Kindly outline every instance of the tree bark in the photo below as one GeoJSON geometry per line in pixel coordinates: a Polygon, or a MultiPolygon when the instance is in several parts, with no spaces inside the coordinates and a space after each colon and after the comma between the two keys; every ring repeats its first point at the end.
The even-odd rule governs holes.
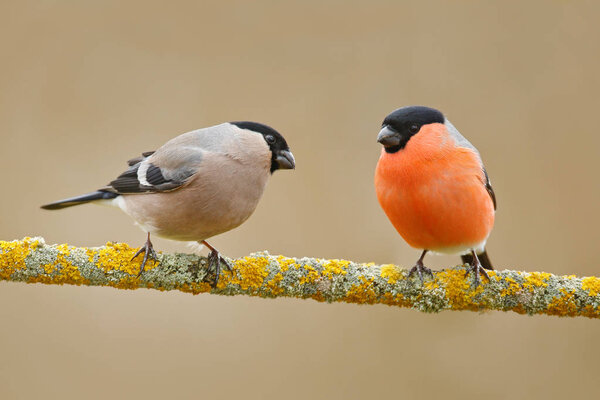
{"type": "Polygon", "coordinates": [[[111,243],[95,248],[79,248],[66,245],[48,245],[39,237],[8,242],[0,241],[0,280],[32,283],[107,286],[122,289],[146,288],[160,290],[176,290],[196,294],[245,295],[275,298],[279,297],[308,298],[323,302],[342,302],[364,304],[386,304],[392,306],[407,307],[426,312],[438,312],[444,310],[461,310],[480,311],[489,310],[512,311],[522,314],[540,314],[566,316],[600,317],[600,277],[557,276],[546,272],[488,271],[491,281],[484,280],[477,288],[471,286],[473,275],[465,276],[466,267],[460,266],[434,272],[433,278],[426,276],[423,286],[418,277],[408,278],[408,271],[390,264],[382,265],[356,263],[349,261],[277,256],[262,252],[232,261],[233,271],[224,270],[215,289],[207,281],[206,258],[185,254],[158,254],[158,262],[149,261],[144,272],[138,277],[142,257],[130,261],[136,250],[125,244],[111,243]]]}

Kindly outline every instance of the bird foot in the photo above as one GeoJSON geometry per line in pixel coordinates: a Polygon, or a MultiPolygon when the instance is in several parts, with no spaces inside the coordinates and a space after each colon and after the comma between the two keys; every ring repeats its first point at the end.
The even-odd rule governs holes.
{"type": "Polygon", "coordinates": [[[138,278],[143,272],[146,264],[149,258],[151,258],[155,261],[158,261],[157,254],[153,248],[153,246],[150,240],[150,235],[148,234],[147,240],[143,246],[139,249],[131,259],[132,262],[138,255],[140,255],[143,251],[144,255],[143,260],[140,269],[139,273],[137,274],[138,278]]]}
{"type": "Polygon", "coordinates": [[[410,270],[408,275],[409,279],[416,271],[420,279],[421,283],[422,286],[424,283],[423,273],[430,275],[433,279],[433,274],[432,270],[424,266],[422,260],[418,260],[414,267],[410,270]]]}
{"type": "Polygon", "coordinates": [[[208,267],[209,271],[214,269],[215,273],[214,279],[211,285],[214,289],[217,285],[218,281],[220,277],[221,267],[222,263],[228,271],[232,272],[232,267],[228,261],[220,255],[218,251],[214,250],[209,253],[208,258],[208,267]]]}
{"type": "MultiPolygon", "coordinates": [[[[200,242],[208,247],[210,251],[207,257],[207,271],[214,271],[214,279],[210,283],[212,288],[216,288],[218,281],[220,277],[221,267],[222,263],[228,271],[231,272],[233,271],[232,265],[223,257],[220,254],[216,249],[207,243],[206,241],[200,242]]],[[[206,277],[208,279],[208,273],[206,277]]]]}
{"type": "Polygon", "coordinates": [[[477,288],[481,282],[479,276],[481,273],[490,283],[490,279],[485,269],[481,264],[476,256],[473,259],[473,264],[471,267],[470,263],[465,275],[465,279],[472,271],[474,273],[474,277],[473,281],[471,285],[472,288],[477,288]]]}

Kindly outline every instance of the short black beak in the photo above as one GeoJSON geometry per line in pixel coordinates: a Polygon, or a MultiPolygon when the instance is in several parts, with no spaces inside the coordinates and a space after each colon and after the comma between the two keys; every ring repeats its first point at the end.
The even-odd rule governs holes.
{"type": "Polygon", "coordinates": [[[385,147],[397,146],[401,143],[401,138],[400,134],[386,125],[380,131],[377,138],[377,142],[381,143],[385,147]]]}
{"type": "Polygon", "coordinates": [[[282,150],[277,153],[275,160],[280,170],[281,169],[295,169],[295,160],[293,155],[290,151],[286,150],[282,150]]]}

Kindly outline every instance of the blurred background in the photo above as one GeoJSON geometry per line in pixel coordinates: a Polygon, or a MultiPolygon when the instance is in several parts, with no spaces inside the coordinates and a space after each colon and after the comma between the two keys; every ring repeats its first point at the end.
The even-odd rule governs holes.
{"type": "MultiPolygon", "coordinates": [[[[600,138],[596,122],[600,104],[599,3],[591,1],[414,2],[384,1],[172,1],[30,2],[13,0],[0,2],[0,165],[3,171],[0,204],[0,240],[40,235],[48,242],[96,247],[112,240],[140,246],[146,237],[122,212],[93,205],[46,213],[38,208],[41,204],[95,189],[122,173],[127,159],[156,148],[177,134],[226,121],[253,120],[269,124],[284,134],[297,160],[297,170],[275,173],[255,214],[243,226],[210,242],[231,258],[266,249],[273,254],[335,258],[412,266],[420,253],[404,244],[378,206],[372,180],[380,149],[375,139],[384,116],[402,105],[421,104],[440,108],[481,152],[498,198],[497,224],[489,240],[489,253],[497,268],[598,276],[597,251],[600,225],[598,165],[600,138]],[[281,235],[282,219],[290,230],[281,235]]],[[[61,287],[0,282],[0,399],[61,398],[367,398],[371,397],[524,399],[590,395],[597,390],[600,324],[594,320],[520,316],[516,314],[451,312],[434,315],[383,306],[363,306],[284,299],[271,300],[84,287],[61,287]]],[[[189,251],[185,245],[157,239],[154,246],[163,252],[189,251]]],[[[437,268],[460,263],[457,257],[428,257],[428,265],[437,268]]]]}

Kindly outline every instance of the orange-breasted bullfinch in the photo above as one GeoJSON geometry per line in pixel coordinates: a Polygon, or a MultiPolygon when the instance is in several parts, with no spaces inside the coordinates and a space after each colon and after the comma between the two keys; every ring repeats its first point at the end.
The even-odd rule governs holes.
{"type": "Polygon", "coordinates": [[[485,245],[494,223],[496,204],[495,195],[478,151],[438,110],[422,106],[409,106],[394,111],[385,118],[376,140],[383,145],[375,175],[375,189],[380,204],[389,219],[398,232],[409,245],[423,251],[415,266],[410,270],[409,277],[416,272],[423,283],[423,273],[432,274],[430,269],[424,266],[423,259],[426,253],[460,254],[464,261],[470,264],[469,272],[474,271],[474,285],[478,285],[480,273],[490,280],[484,268],[493,269],[485,251],[485,245]]]}
{"type": "Polygon", "coordinates": [[[226,267],[232,268],[215,248],[206,243],[206,239],[233,229],[247,220],[256,208],[271,174],[278,169],[295,169],[295,160],[283,136],[271,127],[259,123],[244,121],[226,123],[185,133],[170,140],[155,151],[145,152],[141,156],[128,161],[129,168],[109,184],[93,192],[41,206],[45,209],[54,210],[86,203],[98,203],[118,207],[131,217],[147,234],[147,241],[134,257],[144,252],[144,256],[140,270],[141,275],[149,257],[156,258],[150,238],[150,234],[178,241],[197,241],[210,249],[208,266],[216,271],[213,286],[218,281],[221,261],[226,267]]]}

